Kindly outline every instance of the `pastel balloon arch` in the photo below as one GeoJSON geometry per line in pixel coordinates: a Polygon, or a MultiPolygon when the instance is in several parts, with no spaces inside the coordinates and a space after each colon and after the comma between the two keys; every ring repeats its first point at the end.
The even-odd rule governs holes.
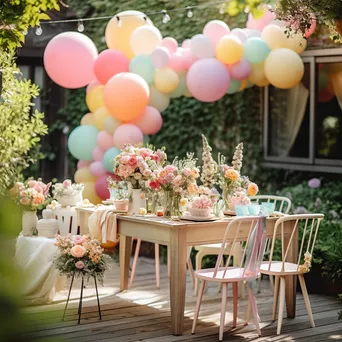
{"type": "Polygon", "coordinates": [[[200,101],[207,102],[217,101],[225,95],[241,91],[251,84],[262,87],[271,84],[276,87],[284,89],[296,86],[302,79],[304,72],[304,66],[299,54],[306,48],[306,39],[297,34],[289,37],[285,34],[284,23],[276,21],[273,14],[266,9],[263,17],[257,20],[249,16],[247,27],[230,29],[224,21],[212,20],[205,25],[202,32],[180,43],[174,37],[163,37],[159,30],[145,14],[137,11],[127,11],[119,13],[110,20],[106,27],[105,36],[108,49],[99,53],[93,41],[83,34],[76,32],[64,32],[54,37],[47,45],[44,55],[45,70],[53,81],[64,88],[74,89],[86,86],[86,103],[90,112],[83,116],[80,125],[71,132],[68,142],[69,152],[79,160],[75,180],[85,184],[85,196],[95,203],[108,198],[107,177],[114,177],[112,161],[120,152],[121,148],[126,144],[135,144],[143,141],[146,136],[155,134],[161,129],[163,122],[161,113],[167,109],[171,99],[182,96],[193,97],[200,101]]]}

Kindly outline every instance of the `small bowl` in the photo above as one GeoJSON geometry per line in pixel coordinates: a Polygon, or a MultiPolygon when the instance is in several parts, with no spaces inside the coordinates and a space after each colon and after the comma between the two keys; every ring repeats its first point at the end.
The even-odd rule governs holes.
{"type": "Polygon", "coordinates": [[[264,202],[262,203],[261,204],[261,211],[265,213],[266,214],[270,214],[275,211],[275,203],[273,202],[264,202]]]}
{"type": "Polygon", "coordinates": [[[123,211],[127,211],[128,209],[128,200],[114,200],[114,203],[116,210],[123,211]]]}
{"type": "Polygon", "coordinates": [[[235,211],[237,216],[248,216],[249,214],[248,205],[239,205],[235,204],[235,211]]]}
{"type": "Polygon", "coordinates": [[[251,215],[255,216],[259,214],[261,207],[261,205],[255,204],[249,204],[248,206],[248,210],[251,215]]]}

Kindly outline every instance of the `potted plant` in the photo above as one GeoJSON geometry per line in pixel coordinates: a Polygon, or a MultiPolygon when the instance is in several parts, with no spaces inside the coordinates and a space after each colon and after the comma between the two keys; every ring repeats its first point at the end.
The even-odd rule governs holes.
{"type": "Polygon", "coordinates": [[[72,184],[71,180],[67,179],[60,183],[56,183],[53,187],[53,195],[56,200],[64,207],[69,206],[76,206],[76,204],[82,202],[82,193],[84,188],[84,184],[75,184],[77,183],[72,184]]]}

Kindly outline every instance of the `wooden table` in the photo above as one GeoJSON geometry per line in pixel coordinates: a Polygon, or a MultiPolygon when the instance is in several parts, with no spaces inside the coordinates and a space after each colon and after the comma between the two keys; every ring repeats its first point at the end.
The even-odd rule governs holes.
{"type": "MultiPolygon", "coordinates": [[[[174,335],[182,335],[183,331],[185,299],[186,289],[186,276],[187,246],[216,243],[222,242],[223,235],[228,223],[232,218],[209,222],[174,221],[166,218],[150,217],[122,216],[118,216],[118,224],[120,235],[120,290],[128,290],[128,280],[131,251],[131,241],[132,237],[140,238],[145,241],[167,245],[169,249],[171,264],[170,291],[170,298],[172,333],[174,335]]],[[[287,317],[295,317],[296,299],[296,276],[292,277],[287,277],[286,294],[287,317]]],[[[272,237],[276,218],[268,218],[266,226],[266,237],[272,237]]],[[[298,250],[297,244],[292,244],[292,248],[289,253],[289,261],[296,262],[298,250]]],[[[288,240],[293,227],[291,222],[284,223],[284,240],[288,240]]],[[[247,241],[247,226],[241,225],[241,241],[247,241]]]]}

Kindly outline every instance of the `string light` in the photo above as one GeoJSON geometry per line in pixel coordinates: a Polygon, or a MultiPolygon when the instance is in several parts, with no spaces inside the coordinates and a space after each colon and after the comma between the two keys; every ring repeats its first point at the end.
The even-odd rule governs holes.
{"type": "Polygon", "coordinates": [[[122,22],[119,16],[116,16],[117,20],[117,24],[119,28],[122,27],[122,22]]]}
{"type": "Polygon", "coordinates": [[[78,22],[78,29],[77,27],[78,32],[83,32],[85,28],[83,22],[83,21],[81,18],[78,22]]]}
{"type": "Polygon", "coordinates": [[[42,36],[43,31],[41,27],[39,25],[36,29],[36,32],[35,30],[36,35],[40,36],[41,34],[42,36]]]}
{"type": "Polygon", "coordinates": [[[219,11],[220,14],[224,14],[225,12],[225,6],[226,5],[222,4],[219,11]]]}
{"type": "Polygon", "coordinates": [[[166,10],[162,10],[163,17],[162,21],[164,24],[168,23],[171,19],[169,15],[166,10]]]}
{"type": "Polygon", "coordinates": [[[186,7],[188,8],[187,16],[188,18],[192,18],[193,17],[193,13],[190,6],[186,7]]]}

